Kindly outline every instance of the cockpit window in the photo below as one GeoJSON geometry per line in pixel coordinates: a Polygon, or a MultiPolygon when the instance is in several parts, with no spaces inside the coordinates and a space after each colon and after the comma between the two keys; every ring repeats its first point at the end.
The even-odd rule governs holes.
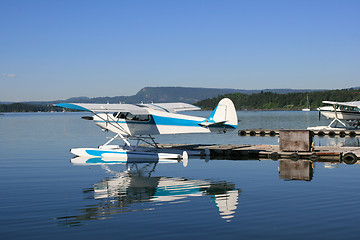
{"type": "Polygon", "coordinates": [[[115,118],[125,119],[125,118],[128,113],[120,112],[114,112],[113,115],[115,118]]]}
{"type": "Polygon", "coordinates": [[[139,121],[150,121],[150,115],[139,115],[139,121]]]}
{"type": "Polygon", "coordinates": [[[116,112],[112,114],[115,118],[128,120],[135,121],[139,121],[143,122],[146,121],[150,121],[150,115],[134,115],[128,112],[116,112]]]}
{"type": "Polygon", "coordinates": [[[132,120],[137,121],[138,120],[138,116],[136,115],[134,115],[130,113],[128,113],[125,117],[126,120],[132,120]]]}
{"type": "Polygon", "coordinates": [[[339,108],[340,110],[349,111],[359,112],[360,109],[358,107],[346,106],[340,105],[339,108]]]}

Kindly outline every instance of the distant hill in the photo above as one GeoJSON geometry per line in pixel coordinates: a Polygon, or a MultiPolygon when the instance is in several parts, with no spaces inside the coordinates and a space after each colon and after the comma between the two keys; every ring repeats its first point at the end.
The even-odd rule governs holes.
{"type": "Polygon", "coordinates": [[[96,103],[120,103],[118,102],[127,103],[138,103],[142,102],[146,103],[151,102],[155,102],[159,103],[164,102],[180,102],[193,103],[204,99],[209,98],[215,97],[219,95],[227,94],[239,92],[246,93],[252,93],[255,91],[249,90],[228,89],[198,88],[176,87],[145,87],[138,92],[134,95],[130,96],[101,97],[89,98],[85,97],[71,98],[64,101],[69,102],[96,103]]]}
{"type": "MultiPolygon", "coordinates": [[[[232,89],[202,88],[178,87],[145,87],[134,95],[130,96],[100,97],[91,98],[85,97],[75,97],[64,100],[50,101],[38,101],[18,103],[0,103],[0,112],[11,112],[34,111],[43,111],[60,110],[52,108],[52,105],[61,102],[94,103],[142,103],[140,102],[148,103],[152,102],[156,103],[167,102],[184,102],[194,104],[194,103],[198,104],[204,108],[213,108],[215,102],[211,101],[201,101],[208,99],[217,99],[221,96],[227,96],[233,94],[242,94],[243,97],[236,97],[239,109],[245,108],[254,109],[295,109],[303,106],[303,102],[296,104],[297,103],[287,104],[285,108],[283,105],[274,105],[274,99],[268,99],[264,97],[277,96],[285,94],[307,93],[317,95],[317,92],[322,92],[327,90],[311,89],[272,89],[254,90],[232,89]],[[255,106],[257,102],[252,102],[253,100],[261,98],[264,102],[268,100],[272,102],[264,105],[255,106]],[[255,95],[264,93],[271,93],[276,95],[255,95]]],[[[312,104],[317,105],[322,102],[319,100],[332,100],[325,96],[319,95],[317,98],[320,102],[313,101],[312,104]]],[[[336,96],[338,90],[329,90],[334,92],[336,96]]],[[[300,98],[305,99],[302,95],[300,98]]],[[[290,95],[290,98],[295,97],[290,95]]]]}
{"type": "Polygon", "coordinates": [[[320,90],[316,90],[306,89],[302,90],[286,89],[274,89],[254,90],[232,89],[204,88],[178,87],[145,87],[134,95],[130,96],[100,97],[89,98],[87,97],[75,97],[64,100],[53,101],[45,102],[25,102],[31,104],[40,104],[44,105],[48,104],[52,104],[60,102],[94,103],[138,103],[142,102],[146,103],[153,102],[157,103],[166,102],[179,102],[192,103],[226,94],[236,93],[251,94],[263,92],[285,93],[300,92],[305,92],[322,91],[320,90]]]}

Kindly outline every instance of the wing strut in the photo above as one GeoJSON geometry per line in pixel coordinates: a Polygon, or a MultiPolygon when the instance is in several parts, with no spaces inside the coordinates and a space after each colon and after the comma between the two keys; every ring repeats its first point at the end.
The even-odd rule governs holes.
{"type": "Polygon", "coordinates": [[[340,123],[345,127],[347,127],[346,124],[341,121],[338,117],[337,108],[339,105],[335,104],[333,104],[333,105],[335,116],[334,120],[327,126],[331,128],[332,124],[335,123],[335,126],[333,127],[336,127],[338,122],[340,123]]]}
{"type": "Polygon", "coordinates": [[[101,146],[106,146],[118,137],[120,137],[126,144],[131,150],[134,150],[130,143],[125,137],[120,134],[116,134],[116,135],[103,145],[101,146]]]}

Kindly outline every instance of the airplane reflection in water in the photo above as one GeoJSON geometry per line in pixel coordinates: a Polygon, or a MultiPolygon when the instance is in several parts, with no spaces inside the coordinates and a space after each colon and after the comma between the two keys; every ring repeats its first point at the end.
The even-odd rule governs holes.
{"type": "MultiPolygon", "coordinates": [[[[151,176],[159,162],[116,164],[126,170],[120,171],[113,171],[108,166],[115,166],[108,163],[104,164],[104,160],[99,158],[92,158],[87,160],[76,158],[71,161],[75,164],[90,165],[99,165],[113,176],[94,184],[92,188],[86,189],[83,192],[91,195],[85,199],[96,200],[95,204],[87,204],[86,207],[80,209],[81,214],[77,215],[70,215],[56,218],[61,225],[68,225],[72,226],[81,225],[84,220],[97,220],[109,218],[113,215],[122,213],[140,211],[151,211],[162,205],[167,204],[182,203],[191,201],[195,197],[201,197],[208,196],[215,205],[219,212],[220,217],[229,222],[234,216],[238,203],[238,197],[241,190],[236,188],[235,183],[224,181],[198,180],[170,177],[155,177],[151,176]]],[[[312,181],[315,167],[315,162],[319,163],[323,163],[325,168],[334,168],[346,163],[341,163],[337,160],[327,161],[319,160],[315,161],[300,159],[296,161],[288,159],[279,159],[278,173],[280,178],[286,181],[293,180],[312,181]]],[[[248,161],[275,161],[268,159],[247,160],[248,161]]],[[[353,163],[346,164],[359,164],[360,161],[353,163]]],[[[237,160],[239,163],[245,160],[237,160]]],[[[205,162],[211,161],[207,158],[205,162]]]]}
{"type": "Polygon", "coordinates": [[[127,212],[155,210],[155,207],[168,203],[181,203],[190,201],[194,197],[210,196],[210,202],[214,203],[218,210],[221,218],[229,222],[234,216],[238,203],[238,196],[241,190],[235,188],[235,184],[226,181],[194,180],[181,178],[163,177],[152,177],[151,175],[155,170],[157,163],[130,163],[126,164],[126,170],[120,172],[111,170],[108,165],[103,164],[100,158],[92,158],[90,164],[95,164],[97,159],[102,167],[114,177],[109,179],[107,178],[98,183],[94,184],[93,188],[84,190],[84,193],[93,195],[89,198],[97,200],[97,204],[88,205],[80,210],[82,214],[61,217],[57,218],[61,224],[74,226],[79,225],[85,220],[95,220],[108,218],[112,215],[127,212]],[[145,201],[149,203],[148,207],[143,208],[145,201]]]}
{"type": "Polygon", "coordinates": [[[360,138],[358,137],[346,137],[342,138],[336,137],[330,138],[332,137],[324,137],[320,138],[319,136],[319,146],[323,145],[326,146],[346,147],[360,147],[360,138]]]}

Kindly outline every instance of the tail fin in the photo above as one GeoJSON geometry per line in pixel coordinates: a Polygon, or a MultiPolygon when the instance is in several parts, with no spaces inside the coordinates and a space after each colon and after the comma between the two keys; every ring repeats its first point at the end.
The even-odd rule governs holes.
{"type": "Polygon", "coordinates": [[[199,125],[206,127],[213,126],[219,127],[220,126],[225,127],[229,127],[235,129],[237,128],[238,122],[236,110],[232,101],[228,98],[223,98],[218,104],[209,117],[203,122],[199,125]]]}

